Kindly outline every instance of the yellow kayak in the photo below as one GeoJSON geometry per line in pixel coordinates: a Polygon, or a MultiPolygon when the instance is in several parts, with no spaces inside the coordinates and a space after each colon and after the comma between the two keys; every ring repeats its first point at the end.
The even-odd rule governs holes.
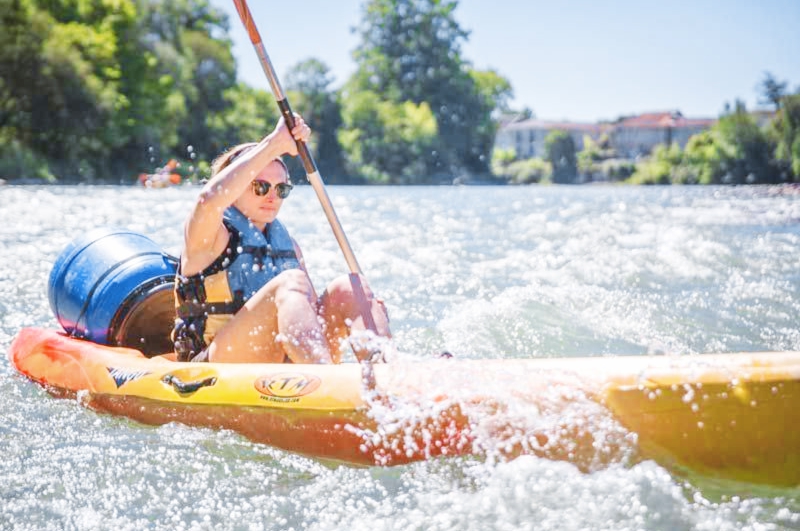
{"type": "Polygon", "coordinates": [[[397,465],[435,457],[474,455],[507,460],[523,453],[570,461],[585,470],[650,458],[671,469],[688,469],[711,477],[783,486],[800,486],[800,352],[711,354],[692,356],[635,356],[510,360],[415,360],[374,365],[370,379],[365,377],[366,367],[356,364],[327,365],[180,363],[157,357],[148,358],[139,351],[70,338],[59,331],[29,328],[20,332],[9,349],[9,358],[17,370],[58,396],[76,396],[88,407],[154,425],[177,422],[189,425],[233,430],[254,441],[317,458],[362,465],[397,465]]]}

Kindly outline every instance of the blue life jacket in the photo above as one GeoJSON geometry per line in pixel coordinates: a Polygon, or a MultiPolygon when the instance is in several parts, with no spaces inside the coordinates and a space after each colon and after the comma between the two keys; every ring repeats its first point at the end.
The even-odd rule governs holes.
{"type": "Polygon", "coordinates": [[[230,262],[222,266],[227,274],[228,283],[235,300],[241,299],[242,305],[270,280],[284,270],[300,268],[291,237],[282,223],[276,219],[261,232],[254,224],[232,205],[225,211],[223,221],[231,234],[238,234],[237,245],[233,247],[229,242],[229,248],[234,247],[230,262]],[[241,297],[237,296],[241,292],[241,297]]]}
{"type": "Polygon", "coordinates": [[[224,213],[223,222],[229,233],[228,245],[218,258],[201,272],[187,277],[178,272],[175,284],[175,294],[177,313],[173,335],[173,339],[179,360],[188,361],[205,349],[219,329],[261,288],[283,271],[301,268],[292,239],[283,224],[275,220],[262,232],[236,208],[231,206],[224,213]]]}

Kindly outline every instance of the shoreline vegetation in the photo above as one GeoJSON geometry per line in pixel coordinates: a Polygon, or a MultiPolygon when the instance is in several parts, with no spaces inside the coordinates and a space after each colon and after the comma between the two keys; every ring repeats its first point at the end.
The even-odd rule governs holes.
{"type": "Polygon", "coordinates": [[[545,137],[545,157],[518,160],[512,150],[495,150],[493,161],[494,173],[507,175],[512,183],[553,182],[571,184],[598,182],[621,182],[629,184],[772,184],[800,182],[800,88],[793,94],[786,94],[786,83],[780,83],[767,72],[761,83],[764,99],[774,104],[774,112],[749,113],[743,102],[737,101],[732,109],[728,106],[724,113],[706,129],[690,136],[683,147],[676,142],[656,144],[650,151],[631,158],[620,157],[606,134],[596,141],[584,135],[582,151],[576,151],[574,138],[564,131],[552,131],[545,137]]]}
{"type": "MultiPolygon", "coordinates": [[[[357,70],[337,89],[326,64],[312,58],[290,67],[284,86],[295,108],[316,131],[310,147],[327,184],[577,184],[601,182],[636,184],[768,184],[800,182],[800,86],[793,91],[766,71],[759,87],[763,103],[772,109],[768,121],[759,120],[741,101],[733,102],[710,128],[691,137],[685,145],[663,144],[632,160],[615,152],[608,138],[585,139],[579,151],[567,131],[550,131],[541,158],[521,158],[511,149],[494,148],[498,129],[512,117],[534,117],[529,109],[516,110],[508,107],[514,91],[509,81],[492,69],[476,70],[461,51],[469,35],[456,21],[458,1],[363,0],[361,21],[355,30],[360,40],[352,54],[357,70]]],[[[229,29],[234,22],[206,0],[117,0],[108,3],[77,0],[0,0],[0,184],[144,184],[142,176],[157,175],[167,165],[181,183],[207,179],[212,159],[233,145],[263,137],[273,126],[279,114],[270,92],[238,82],[229,29]]],[[[295,179],[305,174],[298,160],[290,160],[290,170],[295,179]]]]}

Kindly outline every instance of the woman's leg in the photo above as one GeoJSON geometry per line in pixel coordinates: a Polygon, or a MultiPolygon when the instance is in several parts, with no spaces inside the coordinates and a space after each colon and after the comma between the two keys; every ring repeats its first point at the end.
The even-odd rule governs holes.
{"type": "Polygon", "coordinates": [[[331,363],[331,356],[316,311],[315,292],[307,275],[302,270],[288,270],[274,278],[246,303],[244,307],[218,332],[208,349],[209,361],[234,362],[262,362],[281,363],[287,355],[294,363],[331,363]]]}
{"type": "MultiPolygon", "coordinates": [[[[336,278],[327,288],[320,299],[319,314],[324,323],[326,339],[334,362],[341,361],[340,345],[342,340],[351,335],[353,331],[364,331],[368,329],[361,310],[362,306],[368,308],[375,326],[376,335],[385,338],[391,338],[388,315],[383,301],[376,299],[363,276],[357,276],[350,274],[336,278]],[[363,293],[365,300],[359,300],[359,292],[363,293]]],[[[359,345],[352,345],[355,350],[359,351],[359,345]]],[[[365,351],[364,356],[369,355],[365,351]]]]}

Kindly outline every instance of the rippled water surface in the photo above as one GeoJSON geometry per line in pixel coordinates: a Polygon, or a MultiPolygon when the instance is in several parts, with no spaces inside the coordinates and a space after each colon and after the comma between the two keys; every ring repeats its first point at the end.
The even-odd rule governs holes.
{"type": "MultiPolygon", "coordinates": [[[[800,350],[800,196],[794,188],[702,188],[554,187],[329,187],[329,194],[368,280],[388,305],[398,347],[413,357],[447,349],[462,358],[515,358],[649,354],[692,355],[711,352],[800,350]]],[[[0,529],[40,530],[151,529],[559,530],[563,529],[656,530],[800,529],[800,489],[773,489],[684,476],[649,461],[625,462],[585,474],[569,463],[524,456],[509,462],[473,459],[447,459],[390,468],[357,468],[323,463],[247,441],[236,434],[171,425],[152,427],[94,412],[71,400],[58,400],[17,374],[3,355],[0,366],[0,529]]],[[[69,241],[91,228],[115,226],[142,232],[173,253],[179,250],[182,223],[198,190],[194,188],[155,190],[115,187],[22,187],[0,186],[0,292],[0,349],[4,353],[21,326],[57,327],[47,299],[47,280],[54,260],[69,241]]],[[[311,188],[297,187],[280,215],[301,244],[317,289],[347,268],[311,188]]]]}

